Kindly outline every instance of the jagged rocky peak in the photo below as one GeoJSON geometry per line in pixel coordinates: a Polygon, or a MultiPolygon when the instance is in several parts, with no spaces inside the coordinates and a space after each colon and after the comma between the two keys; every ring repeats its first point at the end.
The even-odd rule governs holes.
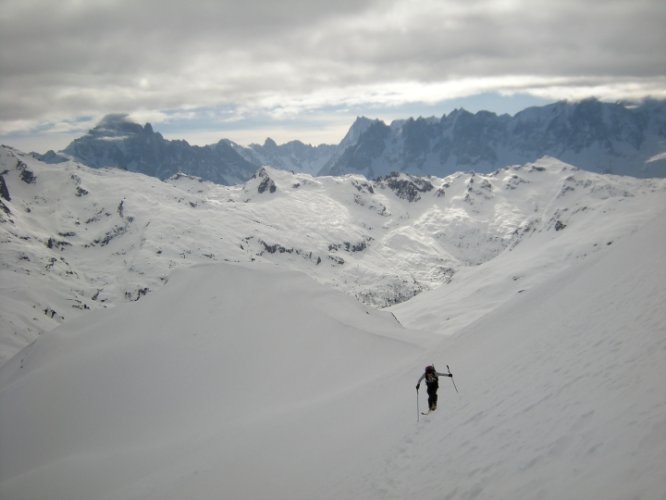
{"type": "Polygon", "coordinates": [[[34,152],[30,155],[44,163],[51,164],[56,164],[63,163],[69,160],[69,158],[63,155],[57,153],[53,150],[49,150],[43,154],[36,153],[34,152]]]}
{"type": "Polygon", "coordinates": [[[378,119],[372,119],[365,117],[357,117],[344,138],[341,143],[341,146],[350,146],[356,143],[359,139],[372,125],[380,123],[383,125],[386,125],[378,119]]]}
{"type": "Polygon", "coordinates": [[[278,189],[274,181],[270,176],[266,168],[262,168],[255,174],[254,179],[258,179],[259,181],[257,188],[258,193],[262,194],[266,192],[273,193],[278,189]]]}
{"type": "Polygon", "coordinates": [[[413,176],[408,174],[394,172],[386,176],[378,178],[377,182],[380,187],[386,187],[392,190],[399,198],[404,199],[410,202],[415,202],[421,199],[421,194],[428,192],[434,189],[434,185],[426,178],[413,176]]]}
{"type": "Polygon", "coordinates": [[[438,118],[412,118],[394,121],[389,126],[381,120],[358,116],[340,144],[311,146],[295,140],[279,146],[270,136],[264,143],[244,147],[225,139],[208,146],[191,146],[185,141],[166,140],[148,124],[142,125],[132,122],[128,114],[109,114],[84,136],[75,140],[60,154],[52,152],[34,157],[51,164],[71,159],[93,167],[117,167],[165,179],[179,171],[221,184],[244,184],[264,165],[284,170],[323,176],[330,175],[361,174],[370,179],[397,171],[418,175],[444,177],[458,171],[474,171],[487,173],[505,166],[532,162],[544,156],[552,156],[590,171],[642,177],[666,177],[666,101],[646,101],[634,104],[601,102],[595,99],[574,102],[563,101],[545,106],[528,108],[512,116],[484,111],[471,113],[463,109],[457,109],[438,118]]]}
{"type": "Polygon", "coordinates": [[[19,159],[17,162],[16,168],[20,173],[20,177],[22,181],[28,184],[32,184],[32,183],[36,182],[37,178],[33,172],[33,171],[29,169],[26,163],[19,159]]]}
{"type": "Polygon", "coordinates": [[[127,114],[109,114],[104,117],[95,127],[89,130],[87,134],[74,140],[64,149],[64,153],[85,164],[92,166],[111,166],[115,163],[119,166],[124,167],[139,160],[134,157],[141,154],[137,145],[142,144],[159,142],[163,141],[161,134],[154,132],[151,124],[147,123],[143,126],[131,120],[127,114]],[[114,163],[107,161],[113,156],[114,163]],[[133,151],[134,147],[138,151],[133,151]]]}
{"type": "Polygon", "coordinates": [[[272,150],[276,150],[278,149],[278,145],[277,144],[272,138],[269,137],[265,139],[263,146],[264,148],[272,150]]]}
{"type": "Polygon", "coordinates": [[[178,172],[202,178],[217,183],[230,185],[246,182],[260,166],[243,158],[236,150],[236,145],[225,138],[212,146],[191,146],[185,141],[175,141],[167,140],[148,123],[143,126],[131,121],[126,114],[112,114],[103,118],[100,123],[86,134],[70,143],[63,152],[71,158],[94,168],[107,167],[114,167],[145,174],[163,179],[167,179],[178,172]]]}
{"type": "Polygon", "coordinates": [[[528,108],[513,116],[483,111],[474,113],[458,108],[439,120],[423,118],[394,121],[390,127],[378,122],[359,118],[345,140],[353,139],[352,144],[343,144],[340,153],[320,172],[324,175],[340,175],[348,173],[359,173],[371,178],[394,171],[441,177],[463,170],[473,170],[486,173],[508,165],[528,163],[544,156],[552,156],[590,171],[642,177],[666,177],[662,157],[666,135],[666,105],[661,101],[646,101],[632,105],[588,99],[574,102],[564,101],[545,106],[528,108]]]}
{"type": "Polygon", "coordinates": [[[88,132],[93,138],[104,139],[124,138],[130,135],[136,135],[145,133],[150,134],[154,133],[151,125],[147,123],[143,126],[131,120],[127,114],[109,114],[102,118],[98,125],[88,132]]]}
{"type": "Polygon", "coordinates": [[[374,189],[371,183],[366,181],[363,181],[359,179],[352,179],[351,184],[354,187],[360,192],[365,192],[370,194],[374,194],[374,189]]]}

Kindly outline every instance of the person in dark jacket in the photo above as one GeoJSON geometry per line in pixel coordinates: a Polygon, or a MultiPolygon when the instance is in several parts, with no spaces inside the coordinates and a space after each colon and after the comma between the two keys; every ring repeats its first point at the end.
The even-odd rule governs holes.
{"type": "Polygon", "coordinates": [[[430,365],[425,368],[424,374],[419,379],[416,386],[417,391],[419,390],[421,381],[425,379],[426,383],[428,398],[428,403],[430,411],[435,411],[437,406],[437,401],[438,397],[437,392],[439,386],[438,381],[438,377],[441,376],[452,377],[453,375],[449,373],[441,373],[436,371],[434,365],[430,365]]]}

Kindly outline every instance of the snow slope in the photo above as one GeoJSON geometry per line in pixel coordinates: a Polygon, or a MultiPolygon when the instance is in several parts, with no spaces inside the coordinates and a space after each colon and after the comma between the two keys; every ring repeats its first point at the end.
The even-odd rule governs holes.
{"type": "MultiPolygon", "coordinates": [[[[138,301],[80,316],[41,338],[0,368],[0,497],[15,499],[174,499],[191,498],[352,499],[385,498],[463,499],[664,498],[666,451],[666,324],[663,250],[666,243],[666,212],[660,211],[611,244],[539,282],[458,329],[454,337],[421,334],[401,328],[389,313],[374,311],[299,274],[273,268],[209,265],[180,270],[161,291],[138,301]],[[433,360],[441,370],[450,363],[461,393],[456,394],[447,378],[441,381],[439,410],[417,422],[414,385],[424,365],[433,360]]],[[[421,309],[429,298],[432,317],[449,314],[434,292],[413,303],[421,309]]]]}
{"type": "MultiPolygon", "coordinates": [[[[666,486],[663,465],[666,461],[666,393],[662,388],[666,373],[666,314],[663,305],[666,298],[664,252],[666,241],[666,215],[664,211],[638,231],[614,243],[609,252],[574,267],[507,303],[458,332],[456,341],[432,353],[432,359],[450,359],[459,375],[460,398],[450,393],[445,416],[441,414],[403,440],[409,450],[404,459],[397,459],[387,476],[399,473],[405,480],[389,497],[462,498],[562,498],[663,499],[666,486]]],[[[433,307],[443,307],[434,296],[433,307]]]]}
{"type": "Polygon", "coordinates": [[[403,174],[372,181],[359,176],[315,177],[266,168],[244,185],[227,187],[180,175],[165,182],[144,175],[116,170],[94,170],[73,162],[49,166],[12,148],[0,147],[0,278],[0,365],[42,334],[91,311],[137,300],[160,290],[175,270],[197,264],[219,262],[272,263],[305,273],[372,306],[383,307],[403,302],[422,292],[441,288],[448,304],[460,299],[457,313],[450,308],[448,318],[431,318],[427,310],[401,319],[413,327],[449,333],[506,300],[505,288],[516,292],[534,286],[578,260],[604,251],[608,243],[638,228],[666,203],[666,181],[599,175],[581,171],[550,158],[486,175],[459,173],[443,179],[411,177],[403,174]],[[490,264],[496,259],[506,259],[504,267],[490,264]],[[466,302],[472,295],[477,299],[472,307],[466,302]]]}
{"type": "MultiPolygon", "coordinates": [[[[412,328],[454,335],[467,325],[507,302],[518,300],[522,294],[530,294],[543,283],[575,267],[585,266],[588,260],[609,249],[620,239],[631,235],[666,207],[666,198],[659,192],[646,193],[625,191],[621,183],[589,186],[589,180],[577,180],[572,176],[564,180],[559,191],[550,198],[542,198],[543,189],[520,185],[516,190],[533,190],[527,199],[536,205],[552,205],[544,212],[553,214],[547,221],[542,217],[528,218],[524,226],[529,234],[494,257],[474,266],[463,267],[443,286],[421,294],[409,301],[390,308],[399,318],[402,323],[412,328]],[[580,189],[585,183],[589,189],[580,189]]],[[[522,213],[529,213],[528,205],[516,203],[522,213]]]]}
{"type": "Polygon", "coordinates": [[[378,379],[416,355],[428,339],[405,335],[391,314],[367,309],[351,298],[318,285],[305,276],[262,266],[247,268],[220,264],[195,267],[177,273],[163,291],[138,302],[80,317],[37,341],[4,366],[0,374],[0,469],[2,498],[213,498],[312,498],[329,478],[355,472],[344,460],[349,455],[365,456],[369,451],[357,451],[355,442],[373,442],[382,449],[372,422],[386,412],[389,401],[377,403],[372,399],[378,379]]]}

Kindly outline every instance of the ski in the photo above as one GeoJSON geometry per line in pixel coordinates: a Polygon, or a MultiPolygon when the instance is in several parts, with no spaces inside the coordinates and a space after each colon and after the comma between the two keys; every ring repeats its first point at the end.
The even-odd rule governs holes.
{"type": "Polygon", "coordinates": [[[455,389],[457,393],[459,392],[456,385],[451,371],[449,365],[446,365],[452,382],[455,389]]]}

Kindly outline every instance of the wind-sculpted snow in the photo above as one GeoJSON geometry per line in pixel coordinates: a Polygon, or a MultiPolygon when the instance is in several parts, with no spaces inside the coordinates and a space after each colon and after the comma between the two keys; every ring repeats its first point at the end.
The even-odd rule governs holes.
{"type": "MultiPolygon", "coordinates": [[[[568,266],[573,261],[603,251],[609,243],[639,227],[664,202],[665,182],[591,174],[550,159],[489,174],[460,173],[444,178],[419,178],[399,173],[373,181],[360,176],[318,177],[265,168],[242,186],[221,186],[180,174],[164,182],[155,178],[114,169],[92,169],[70,161],[51,166],[5,146],[0,151],[0,171],[3,188],[0,210],[1,304],[0,361],[4,361],[41,334],[88,311],[137,300],[159,291],[175,269],[202,263],[227,262],[268,262],[303,272],[376,308],[398,304],[430,289],[456,289],[470,275],[496,259],[521,254],[522,276],[509,284],[523,287],[568,266]]],[[[478,273],[478,288],[487,288],[487,278],[478,273]]],[[[438,324],[436,329],[448,332],[450,325],[438,324]]],[[[471,319],[476,313],[468,312],[461,324],[471,319]]],[[[414,323],[424,326],[422,317],[414,323]]]]}

